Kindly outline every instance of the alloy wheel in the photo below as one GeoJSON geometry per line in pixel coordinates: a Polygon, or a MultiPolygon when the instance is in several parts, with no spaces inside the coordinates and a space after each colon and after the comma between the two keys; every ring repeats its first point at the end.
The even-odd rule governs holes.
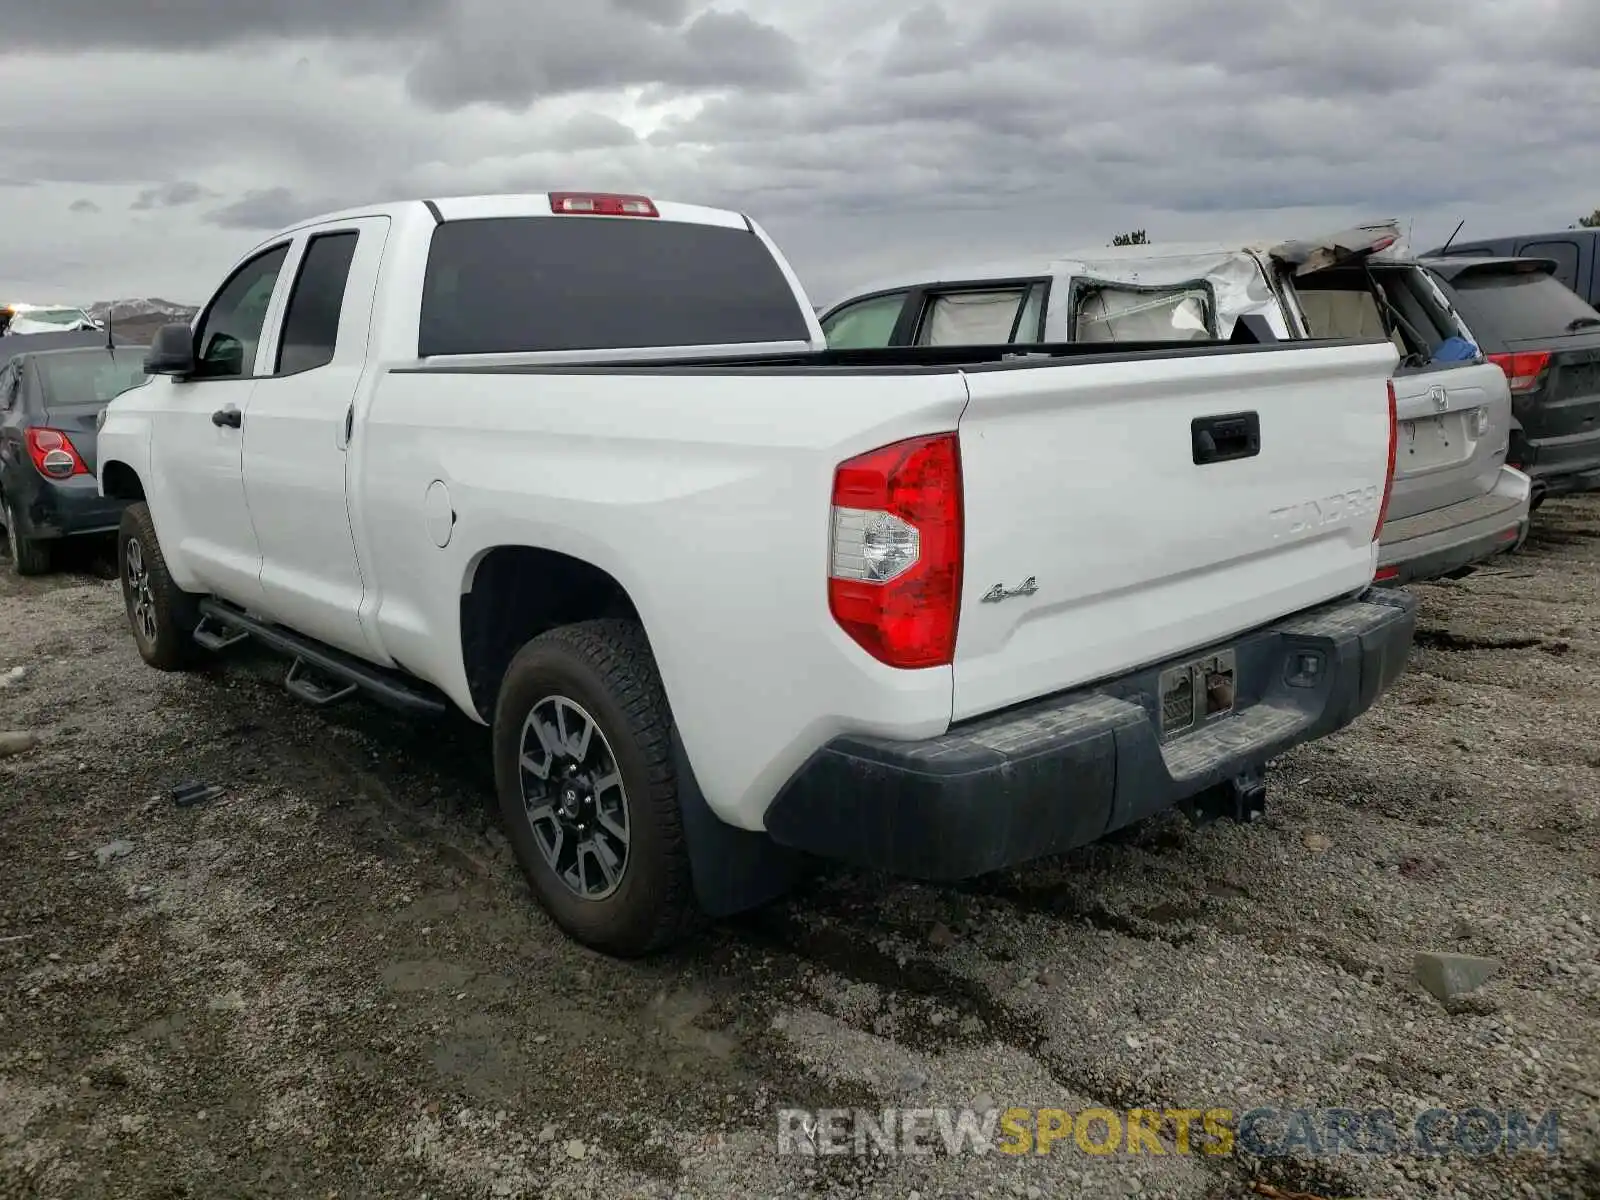
{"type": "Polygon", "coordinates": [[[130,608],[130,615],[136,630],[148,644],[155,644],[157,633],[155,604],[151,588],[148,568],[145,563],[141,543],[137,537],[129,537],[126,543],[123,568],[130,608]]]}
{"type": "Polygon", "coordinates": [[[627,870],[630,829],[628,799],[616,757],[599,725],[581,705],[566,696],[552,695],[535,702],[523,726],[519,748],[519,771],[524,808],[535,841],[548,866],[573,894],[585,900],[603,900],[618,889],[627,870]]]}

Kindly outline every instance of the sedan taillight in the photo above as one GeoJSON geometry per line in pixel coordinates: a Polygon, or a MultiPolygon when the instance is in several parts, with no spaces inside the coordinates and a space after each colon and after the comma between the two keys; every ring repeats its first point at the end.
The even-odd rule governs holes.
{"type": "Polygon", "coordinates": [[[63,479],[91,473],[67,434],[61,431],[47,428],[29,428],[26,433],[26,442],[30,456],[37,470],[48,478],[63,479]]]}

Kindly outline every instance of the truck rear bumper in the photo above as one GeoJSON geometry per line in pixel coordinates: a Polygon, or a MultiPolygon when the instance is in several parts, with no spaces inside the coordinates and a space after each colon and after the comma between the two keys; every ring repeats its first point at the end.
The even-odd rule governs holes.
{"type": "Polygon", "coordinates": [[[1417,600],[1405,593],[1370,590],[1357,599],[1326,605],[1240,637],[1214,650],[1231,649],[1235,656],[1233,712],[1164,742],[1158,734],[1157,699],[1162,674],[1205,653],[955,726],[940,737],[914,743],[850,736],[834,740],[814,754],[767,809],[766,832],[780,845],[857,865],[928,880],[960,879],[1071,849],[1249,773],[1292,746],[1330,734],[1365,712],[1404,669],[1415,628],[1417,600]]]}
{"type": "Polygon", "coordinates": [[[1532,485],[1527,475],[1511,467],[1502,467],[1495,488],[1484,495],[1395,521],[1386,522],[1381,539],[1377,579],[1383,584],[1394,586],[1443,577],[1516,547],[1527,533],[1532,485]]]}

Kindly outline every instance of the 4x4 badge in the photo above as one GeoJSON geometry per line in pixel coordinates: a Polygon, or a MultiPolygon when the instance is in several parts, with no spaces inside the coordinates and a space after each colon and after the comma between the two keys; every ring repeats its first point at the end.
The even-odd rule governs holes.
{"type": "Polygon", "coordinates": [[[1035,577],[1031,576],[1014,588],[1007,588],[1002,584],[996,583],[982,596],[981,601],[987,603],[998,602],[1009,598],[1035,594],[1039,589],[1035,577]]]}

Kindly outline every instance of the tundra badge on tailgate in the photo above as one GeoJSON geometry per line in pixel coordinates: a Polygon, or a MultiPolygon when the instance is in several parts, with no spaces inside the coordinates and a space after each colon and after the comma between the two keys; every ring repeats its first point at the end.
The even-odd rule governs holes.
{"type": "Polygon", "coordinates": [[[1379,489],[1375,486],[1368,487],[1309,500],[1271,510],[1268,516],[1274,528],[1274,538],[1303,533],[1310,529],[1344,522],[1376,512],[1379,502],[1379,489]]]}

